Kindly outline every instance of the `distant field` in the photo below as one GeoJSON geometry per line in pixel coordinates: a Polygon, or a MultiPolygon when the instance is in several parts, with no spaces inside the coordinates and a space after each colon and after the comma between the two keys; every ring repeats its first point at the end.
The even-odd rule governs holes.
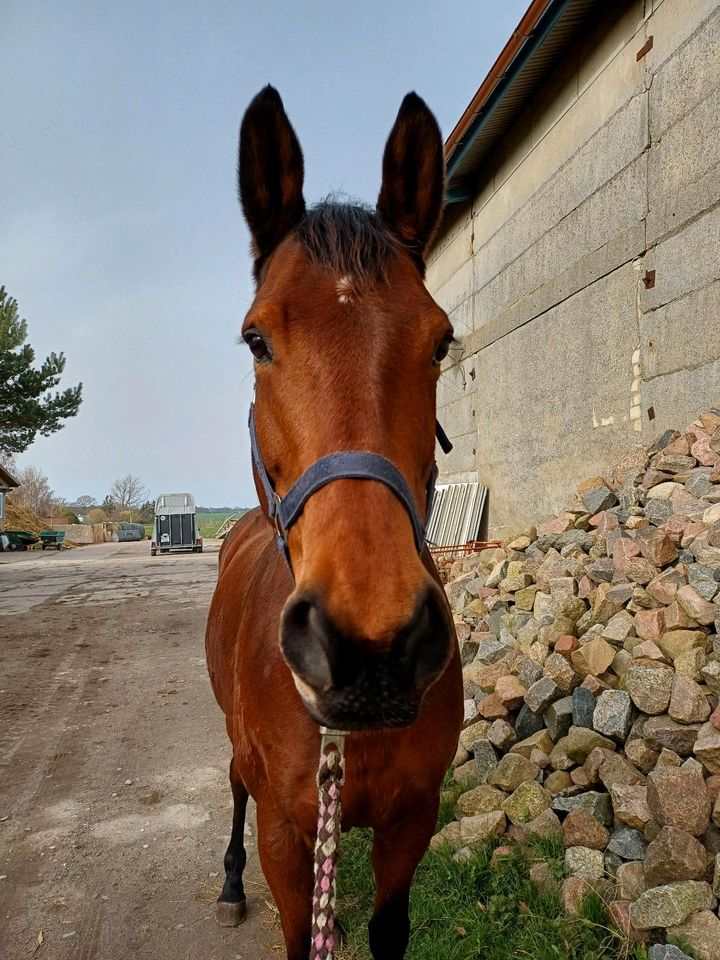
{"type": "Polygon", "coordinates": [[[200,535],[204,538],[209,538],[213,537],[223,522],[228,516],[232,516],[233,512],[198,512],[197,517],[200,530],[200,535]]]}

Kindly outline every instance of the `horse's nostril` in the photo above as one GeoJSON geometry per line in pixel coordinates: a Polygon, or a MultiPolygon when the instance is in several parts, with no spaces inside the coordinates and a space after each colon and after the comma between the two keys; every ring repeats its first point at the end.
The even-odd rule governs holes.
{"type": "Polygon", "coordinates": [[[441,673],[447,662],[450,648],[448,640],[449,632],[445,609],[439,597],[436,589],[431,588],[417,608],[414,617],[398,634],[393,643],[393,654],[401,660],[409,675],[414,677],[415,688],[420,693],[424,692],[428,685],[441,673]]]}
{"type": "Polygon", "coordinates": [[[333,680],[331,660],[332,650],[327,632],[315,601],[311,597],[300,595],[288,601],[283,612],[281,623],[281,649],[286,661],[294,673],[315,690],[322,693],[331,688],[333,680]]]}

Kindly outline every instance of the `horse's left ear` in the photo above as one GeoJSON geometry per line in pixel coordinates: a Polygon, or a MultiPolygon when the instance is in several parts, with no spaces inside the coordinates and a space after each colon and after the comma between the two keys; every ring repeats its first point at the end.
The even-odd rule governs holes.
{"type": "Polygon", "coordinates": [[[416,93],[409,93],[404,99],[386,145],[383,158],[383,177],[377,207],[380,217],[407,248],[424,273],[425,254],[439,223],[444,203],[445,172],[442,139],[437,121],[425,102],[416,93]]]}
{"type": "Polygon", "coordinates": [[[301,220],[305,212],[303,193],[304,166],[301,146],[285,112],[281,98],[275,89],[268,85],[253,99],[244,116],[240,131],[238,178],[240,201],[253,239],[256,277],[263,262],[283,239],[301,220]]]}

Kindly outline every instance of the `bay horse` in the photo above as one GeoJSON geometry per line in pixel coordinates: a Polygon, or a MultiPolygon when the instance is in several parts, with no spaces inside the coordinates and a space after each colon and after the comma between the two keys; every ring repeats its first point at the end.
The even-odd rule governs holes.
{"type": "Polygon", "coordinates": [[[428,493],[434,481],[435,394],[439,368],[452,340],[451,323],[424,286],[424,256],[442,213],[444,186],[443,144],[434,115],[415,93],[405,96],[385,148],[377,209],[328,201],[307,210],[303,197],[303,154],[277,91],[266,86],[249,105],[240,128],[239,194],[254,245],[256,294],[241,332],[254,357],[256,398],[252,422],[255,480],[261,506],[244,515],[223,544],[206,633],[207,664],[232,746],[230,777],[234,806],[231,838],[224,862],[226,878],[215,910],[218,923],[234,926],[245,917],[243,823],[249,794],[256,800],[260,862],[280,914],[288,960],[308,960],[321,725],[348,731],[341,828],[372,827],[372,862],[377,892],[368,934],[374,960],[401,960],[410,939],[409,892],[413,875],[435,829],[441,784],[456,750],[463,714],[461,665],[452,615],[422,535],[428,493]],[[365,452],[374,463],[389,463],[382,476],[331,475],[302,502],[289,529],[279,523],[278,504],[318,461],[346,451],[365,452]]]}

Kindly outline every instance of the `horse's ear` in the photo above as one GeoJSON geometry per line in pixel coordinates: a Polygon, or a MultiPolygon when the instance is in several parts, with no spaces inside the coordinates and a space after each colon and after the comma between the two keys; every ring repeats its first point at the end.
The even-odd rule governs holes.
{"type": "Polygon", "coordinates": [[[301,220],[305,212],[303,193],[304,167],[302,151],[297,137],[286,115],[282,101],[277,91],[268,85],[256,95],[245,113],[240,130],[238,176],[240,202],[252,236],[257,273],[263,261],[301,220]]]}
{"type": "Polygon", "coordinates": [[[444,162],[442,138],[436,119],[423,100],[416,93],[409,93],[404,99],[386,145],[383,158],[383,178],[377,205],[379,216],[407,248],[423,271],[425,254],[439,223],[444,203],[444,162]]]}

